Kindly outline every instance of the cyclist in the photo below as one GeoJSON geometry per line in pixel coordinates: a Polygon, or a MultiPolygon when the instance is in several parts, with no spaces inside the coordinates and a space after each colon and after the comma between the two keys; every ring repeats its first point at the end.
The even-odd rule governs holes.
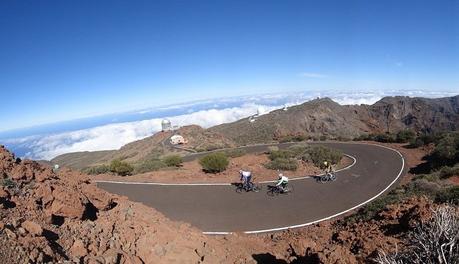
{"type": "Polygon", "coordinates": [[[276,187],[280,189],[281,193],[283,193],[285,191],[288,184],[289,179],[281,173],[280,172],[278,176],[278,180],[276,186],[276,187]]]}
{"type": "Polygon", "coordinates": [[[333,167],[331,163],[332,162],[324,161],[324,167],[325,167],[324,171],[326,175],[330,173],[333,173],[334,171],[333,167]]]}
{"type": "Polygon", "coordinates": [[[240,175],[240,179],[243,184],[243,188],[247,190],[250,186],[251,181],[252,177],[252,173],[248,170],[241,170],[239,171],[240,175]]]}

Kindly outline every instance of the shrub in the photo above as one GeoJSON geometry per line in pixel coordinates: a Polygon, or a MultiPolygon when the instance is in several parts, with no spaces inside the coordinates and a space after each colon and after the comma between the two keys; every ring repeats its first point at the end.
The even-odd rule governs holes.
{"type": "Polygon", "coordinates": [[[435,197],[435,200],[433,200],[437,203],[450,203],[455,205],[459,205],[459,186],[452,186],[454,187],[450,187],[438,192],[435,197]]]}
{"type": "Polygon", "coordinates": [[[123,161],[117,160],[113,160],[110,164],[110,171],[117,174],[121,176],[124,176],[131,175],[134,170],[134,168],[128,163],[123,161]]]}
{"type": "Polygon", "coordinates": [[[95,166],[84,169],[83,172],[84,172],[90,175],[97,175],[107,173],[111,172],[110,171],[110,166],[106,165],[102,165],[98,166],[95,166]]]}
{"type": "Polygon", "coordinates": [[[450,134],[445,134],[439,137],[438,141],[435,147],[432,157],[433,161],[439,165],[451,165],[455,163],[459,162],[459,133],[448,133],[450,134]]]}
{"type": "Polygon", "coordinates": [[[439,180],[439,178],[438,173],[431,173],[429,174],[420,174],[415,176],[416,181],[417,180],[424,179],[430,182],[435,182],[439,180]]]}
{"type": "Polygon", "coordinates": [[[399,131],[396,135],[396,142],[401,143],[406,143],[411,141],[415,139],[416,138],[416,134],[413,131],[409,130],[401,130],[403,131],[399,131]]]}
{"type": "Polygon", "coordinates": [[[291,135],[285,136],[279,139],[280,144],[281,143],[294,142],[301,142],[306,140],[307,138],[307,136],[303,134],[300,134],[296,135],[291,135]]]}
{"type": "Polygon", "coordinates": [[[367,141],[375,139],[370,135],[368,134],[361,134],[363,135],[359,135],[359,136],[354,138],[353,140],[356,141],[367,141]]]}
{"type": "Polygon", "coordinates": [[[459,175],[459,165],[457,165],[453,167],[448,167],[446,166],[442,168],[441,169],[439,173],[439,178],[442,179],[446,179],[456,175],[459,175]]]}
{"type": "Polygon", "coordinates": [[[381,249],[374,261],[379,264],[423,263],[429,264],[438,263],[458,263],[459,255],[459,213],[458,208],[450,205],[443,205],[436,208],[432,211],[432,218],[424,223],[419,223],[413,231],[409,232],[407,242],[409,242],[405,247],[404,251],[387,254],[381,249]]]}
{"type": "Polygon", "coordinates": [[[301,159],[302,156],[309,150],[309,146],[305,144],[298,144],[296,145],[290,146],[288,149],[288,151],[292,153],[293,157],[298,158],[296,159],[301,159]]]}
{"type": "Polygon", "coordinates": [[[135,172],[136,174],[149,172],[154,171],[156,171],[163,168],[167,166],[164,162],[158,159],[149,159],[151,160],[146,160],[135,166],[135,172]]]}
{"type": "Polygon", "coordinates": [[[0,185],[8,188],[13,188],[17,186],[17,183],[13,181],[13,180],[9,178],[5,178],[0,181],[0,185]]]}
{"type": "Polygon", "coordinates": [[[172,155],[164,157],[162,161],[163,161],[166,166],[171,167],[177,167],[181,166],[181,165],[183,161],[182,157],[178,155],[172,155]]]}
{"type": "Polygon", "coordinates": [[[309,149],[308,153],[313,163],[318,167],[323,168],[324,164],[323,165],[324,161],[332,162],[330,163],[335,164],[336,164],[342,159],[343,155],[341,151],[334,149],[322,146],[316,146],[309,149]]]}
{"type": "Polygon", "coordinates": [[[376,142],[387,143],[392,143],[396,142],[396,136],[393,134],[389,133],[386,133],[382,134],[377,134],[373,136],[373,140],[378,141],[376,142]]]}
{"type": "Polygon", "coordinates": [[[269,155],[269,159],[272,161],[279,158],[285,159],[289,159],[294,157],[295,156],[294,153],[289,150],[279,150],[275,151],[271,151],[269,155]]]}
{"type": "Polygon", "coordinates": [[[224,153],[218,152],[217,153],[213,153],[205,156],[200,159],[199,162],[205,172],[214,173],[222,172],[222,171],[226,170],[227,166],[229,165],[229,161],[227,156],[224,153]]]}
{"type": "Polygon", "coordinates": [[[280,150],[279,149],[279,147],[277,146],[269,146],[268,149],[268,154],[272,152],[280,150]]]}
{"type": "Polygon", "coordinates": [[[421,180],[416,180],[410,183],[405,187],[406,193],[409,196],[426,196],[430,198],[434,198],[437,193],[437,192],[441,190],[441,186],[439,184],[432,182],[430,182],[424,179],[419,179],[421,180]]]}
{"type": "Polygon", "coordinates": [[[435,142],[436,138],[434,135],[421,135],[417,137],[416,137],[410,141],[410,145],[408,147],[412,148],[416,148],[430,144],[434,142],[435,142]]]}
{"type": "Polygon", "coordinates": [[[296,159],[290,158],[284,158],[280,157],[273,160],[264,166],[266,167],[266,168],[274,170],[287,170],[292,171],[297,170],[298,166],[298,163],[296,159]]]}
{"type": "Polygon", "coordinates": [[[241,149],[231,149],[226,151],[225,150],[225,154],[229,157],[234,158],[244,156],[247,152],[245,150],[241,149]]]}

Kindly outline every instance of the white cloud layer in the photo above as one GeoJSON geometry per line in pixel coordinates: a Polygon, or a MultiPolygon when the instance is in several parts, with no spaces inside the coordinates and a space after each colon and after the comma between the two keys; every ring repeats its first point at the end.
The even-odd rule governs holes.
{"type": "MultiPolygon", "coordinates": [[[[7,144],[19,146],[28,150],[25,156],[30,158],[39,159],[51,159],[59,155],[72,152],[87,151],[108,150],[117,149],[130,142],[150,136],[160,130],[162,117],[154,119],[122,123],[117,123],[86,129],[50,135],[34,136],[9,140],[7,144]]],[[[256,114],[258,109],[263,109],[263,113],[288,106],[296,105],[318,97],[330,97],[337,102],[341,104],[373,104],[384,96],[391,95],[400,94],[400,92],[386,92],[350,93],[346,92],[329,94],[320,92],[304,93],[269,95],[256,96],[244,98],[244,102],[237,107],[218,109],[218,104],[229,99],[224,98],[214,104],[215,109],[204,110],[177,116],[170,116],[166,117],[175,125],[181,126],[193,124],[199,125],[206,128],[220,124],[231,122],[256,114]],[[276,104],[267,104],[265,100],[282,99],[276,104]]],[[[453,95],[452,93],[412,91],[407,91],[402,94],[412,96],[419,96],[436,97],[453,95]]]]}

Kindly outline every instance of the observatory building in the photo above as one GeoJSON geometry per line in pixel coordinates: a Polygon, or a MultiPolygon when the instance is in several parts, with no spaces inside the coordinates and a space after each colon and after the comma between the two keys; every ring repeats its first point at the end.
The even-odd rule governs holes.
{"type": "Polygon", "coordinates": [[[183,136],[179,135],[173,135],[170,139],[170,143],[173,145],[187,144],[188,142],[183,136]]]}
{"type": "Polygon", "coordinates": [[[167,119],[163,119],[161,123],[162,129],[163,132],[170,131],[172,130],[172,126],[170,121],[167,119]]]}

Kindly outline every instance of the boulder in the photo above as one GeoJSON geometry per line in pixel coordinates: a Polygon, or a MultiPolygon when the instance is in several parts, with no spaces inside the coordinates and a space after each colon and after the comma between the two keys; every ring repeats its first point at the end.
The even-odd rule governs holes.
{"type": "Polygon", "coordinates": [[[41,236],[43,232],[43,231],[42,227],[38,224],[34,222],[26,220],[21,225],[26,231],[35,236],[41,236]]]}
{"type": "Polygon", "coordinates": [[[54,199],[50,208],[50,213],[59,216],[75,219],[82,219],[84,215],[85,210],[88,203],[89,202],[85,196],[78,192],[74,190],[68,188],[64,188],[61,186],[56,186],[52,194],[54,199]]]}
{"type": "Polygon", "coordinates": [[[76,239],[78,240],[75,240],[71,248],[70,247],[70,252],[72,256],[77,257],[82,257],[87,255],[88,253],[88,252],[82,240],[76,239]]]}

